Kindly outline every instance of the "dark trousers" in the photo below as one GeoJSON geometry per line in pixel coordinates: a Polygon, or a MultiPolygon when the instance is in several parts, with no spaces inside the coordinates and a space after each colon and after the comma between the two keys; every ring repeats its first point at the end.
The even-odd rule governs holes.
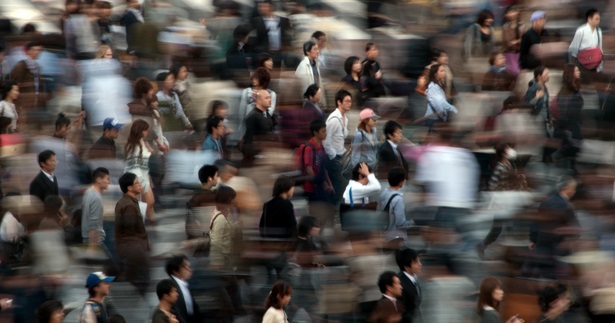
{"type": "Polygon", "coordinates": [[[150,275],[149,252],[147,249],[147,242],[136,240],[126,240],[122,241],[118,241],[117,246],[118,254],[122,265],[124,278],[129,282],[136,287],[140,294],[144,295],[150,283],[150,275]]]}

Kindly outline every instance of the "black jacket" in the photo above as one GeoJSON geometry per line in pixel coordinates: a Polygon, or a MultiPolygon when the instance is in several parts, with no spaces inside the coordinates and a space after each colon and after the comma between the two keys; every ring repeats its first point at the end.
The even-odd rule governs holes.
{"type": "Polygon", "coordinates": [[[297,237],[297,224],[294,212],[293,204],[288,200],[280,197],[274,197],[263,205],[263,212],[260,220],[259,227],[262,237],[267,238],[284,238],[288,239],[297,237]]]}
{"type": "Polygon", "coordinates": [[[394,167],[397,166],[403,167],[407,175],[408,171],[408,164],[398,147],[399,158],[395,153],[392,147],[388,140],[379,146],[377,155],[378,165],[378,172],[380,177],[387,178],[389,170],[394,167]]]}
{"type": "Polygon", "coordinates": [[[399,272],[398,277],[403,288],[401,300],[404,306],[404,311],[401,322],[404,323],[420,322],[422,321],[420,309],[420,305],[422,301],[422,294],[404,272],[399,272]]]}
{"type": "Polygon", "coordinates": [[[534,69],[537,67],[543,65],[540,59],[536,57],[530,52],[533,45],[540,44],[544,38],[549,36],[547,31],[544,28],[539,35],[535,30],[531,28],[521,37],[520,54],[519,61],[521,69],[534,69]]]}
{"type": "Polygon", "coordinates": [[[190,292],[190,297],[192,298],[193,314],[188,316],[185,298],[179,285],[174,278],[170,278],[178,293],[178,298],[173,306],[173,310],[179,323],[191,323],[202,322],[200,315],[199,308],[192,295],[192,292],[190,292]]]}
{"type": "Polygon", "coordinates": [[[57,178],[54,175],[54,179],[53,183],[41,170],[38,175],[34,178],[30,185],[30,190],[29,188],[30,195],[36,196],[44,202],[46,197],[52,195],[59,195],[59,190],[57,178]]]}
{"type": "MultiPolygon", "coordinates": [[[[269,52],[269,37],[267,27],[263,17],[259,16],[253,18],[251,22],[252,26],[256,31],[256,52],[269,52]]],[[[292,48],[292,36],[290,20],[284,17],[279,17],[279,25],[281,33],[281,50],[292,48]]]]}

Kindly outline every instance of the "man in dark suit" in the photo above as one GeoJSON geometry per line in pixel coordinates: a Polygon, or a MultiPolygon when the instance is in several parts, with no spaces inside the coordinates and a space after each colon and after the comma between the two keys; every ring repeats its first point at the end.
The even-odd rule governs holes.
{"type": "Polygon", "coordinates": [[[283,58],[283,52],[291,50],[292,46],[292,37],[291,24],[288,18],[278,16],[274,14],[273,8],[271,0],[264,0],[257,3],[257,8],[259,16],[253,18],[251,23],[256,32],[256,50],[258,53],[267,52],[272,56],[275,67],[279,67],[283,58]]]}
{"type": "Polygon", "coordinates": [[[54,152],[50,150],[46,150],[38,154],[38,161],[41,171],[32,181],[29,189],[30,195],[36,196],[44,202],[46,197],[50,195],[59,195],[59,189],[57,179],[53,174],[56,168],[57,162],[56,156],[54,152]]]}
{"type": "Polygon", "coordinates": [[[195,301],[189,288],[188,281],[192,276],[192,271],[189,259],[184,254],[180,254],[174,256],[167,261],[165,268],[166,272],[170,277],[178,292],[179,296],[177,300],[173,305],[173,311],[179,323],[186,323],[201,322],[199,308],[195,301]]]}
{"type": "Polygon", "coordinates": [[[401,300],[405,309],[403,313],[401,322],[405,323],[422,322],[422,317],[420,311],[420,306],[422,299],[422,292],[418,281],[417,276],[422,271],[422,264],[420,260],[419,255],[415,250],[407,248],[396,251],[396,260],[397,264],[400,269],[398,276],[403,289],[401,300]]]}
{"type": "Polygon", "coordinates": [[[369,318],[368,322],[373,323],[386,323],[401,322],[402,314],[404,311],[404,305],[397,299],[402,296],[402,287],[400,280],[394,272],[390,271],[386,271],[380,275],[378,282],[379,289],[383,293],[383,297],[379,300],[369,318]]]}
{"type": "Polygon", "coordinates": [[[397,121],[390,120],[385,123],[384,130],[384,134],[387,139],[379,148],[377,156],[379,167],[378,173],[380,177],[387,177],[390,169],[397,166],[402,167],[408,175],[408,164],[398,146],[403,140],[402,126],[397,121]]]}

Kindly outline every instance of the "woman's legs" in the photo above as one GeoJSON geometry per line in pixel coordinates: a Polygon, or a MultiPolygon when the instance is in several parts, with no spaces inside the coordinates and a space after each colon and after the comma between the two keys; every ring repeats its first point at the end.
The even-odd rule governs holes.
{"type": "Polygon", "coordinates": [[[155,201],[153,191],[150,187],[146,192],[142,194],[142,201],[146,203],[147,203],[146,215],[146,219],[152,222],[156,221],[154,209],[154,205],[155,201]]]}

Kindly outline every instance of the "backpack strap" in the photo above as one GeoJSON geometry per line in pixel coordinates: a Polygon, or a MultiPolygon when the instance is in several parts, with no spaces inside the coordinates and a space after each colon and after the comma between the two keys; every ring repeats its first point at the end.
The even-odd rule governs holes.
{"type": "Polygon", "coordinates": [[[215,221],[219,215],[222,215],[222,213],[220,212],[216,214],[212,220],[211,225],[210,223],[210,227],[209,230],[210,228],[210,232],[213,228],[215,221]]]}
{"type": "Polygon", "coordinates": [[[392,195],[389,199],[386,205],[383,210],[384,211],[389,212],[390,206],[391,203],[393,199],[397,196],[401,196],[401,194],[397,193],[396,193],[392,195]]]}

